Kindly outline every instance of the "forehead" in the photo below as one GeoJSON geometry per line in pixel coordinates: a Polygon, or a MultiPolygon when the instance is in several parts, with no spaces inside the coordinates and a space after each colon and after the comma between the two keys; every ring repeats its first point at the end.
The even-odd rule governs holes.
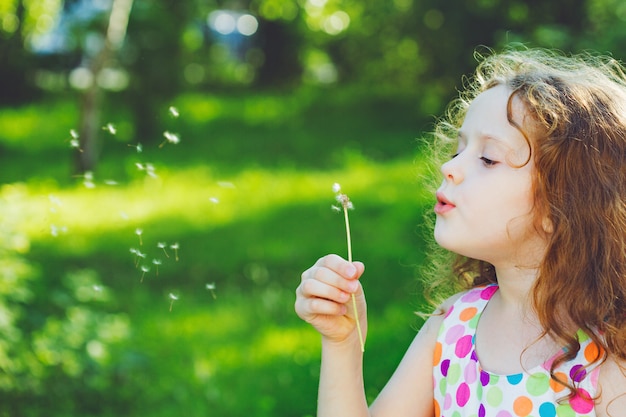
{"type": "Polygon", "coordinates": [[[479,94],[470,104],[459,132],[459,139],[468,140],[475,138],[490,141],[500,142],[509,146],[516,148],[521,145],[528,145],[527,141],[520,129],[524,129],[524,120],[527,113],[521,101],[514,94],[512,97],[512,90],[503,85],[498,85],[479,94]]]}

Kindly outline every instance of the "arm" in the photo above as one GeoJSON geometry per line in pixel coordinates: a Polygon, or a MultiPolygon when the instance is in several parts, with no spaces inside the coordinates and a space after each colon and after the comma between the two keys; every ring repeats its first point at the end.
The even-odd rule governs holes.
{"type": "Polygon", "coordinates": [[[435,314],[428,319],[417,334],[395,372],[389,381],[370,408],[372,417],[434,417],[433,398],[433,373],[434,351],[437,338],[445,313],[448,309],[461,294],[451,297],[442,304],[435,314]]]}
{"type": "Polygon", "coordinates": [[[356,320],[352,313],[351,294],[356,294],[357,308],[364,338],[367,332],[365,300],[362,289],[358,281],[364,270],[363,264],[359,262],[350,263],[336,255],[329,255],[320,259],[310,268],[302,274],[302,280],[296,291],[295,309],[298,315],[313,326],[322,336],[322,359],[318,400],[318,417],[369,417],[363,384],[362,363],[363,356],[356,327],[356,320]]]}
{"type": "MultiPolygon", "coordinates": [[[[296,311],[301,318],[314,326],[322,335],[322,361],[318,399],[318,417],[363,417],[367,416],[382,417],[430,417],[434,416],[432,375],[433,351],[443,314],[435,315],[428,319],[412,343],[392,378],[368,411],[363,385],[362,356],[354,319],[351,315],[350,294],[355,293],[357,297],[357,306],[364,335],[366,331],[365,299],[360,285],[356,285],[363,272],[363,265],[357,262],[350,264],[336,255],[330,255],[321,259],[312,267],[302,274],[302,281],[296,292],[296,311]]],[[[444,303],[440,310],[445,311],[455,301],[455,296],[444,303]]]]}

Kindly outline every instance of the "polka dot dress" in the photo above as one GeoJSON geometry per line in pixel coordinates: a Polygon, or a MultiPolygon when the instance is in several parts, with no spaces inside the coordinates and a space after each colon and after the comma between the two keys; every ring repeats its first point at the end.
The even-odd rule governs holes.
{"type": "Polygon", "coordinates": [[[440,417],[588,417],[595,416],[593,400],[589,399],[596,395],[596,391],[599,368],[585,370],[584,366],[597,356],[598,346],[583,332],[578,333],[581,348],[576,358],[559,366],[556,371],[559,376],[578,382],[581,389],[580,394],[569,401],[559,403],[557,400],[566,397],[569,392],[565,386],[552,380],[549,373],[551,361],[522,373],[510,375],[497,375],[481,369],[475,350],[474,341],[476,328],[481,314],[489,300],[498,289],[497,284],[472,289],[459,298],[448,311],[441,327],[435,349],[433,374],[434,380],[434,400],[435,416],[440,417]]]}

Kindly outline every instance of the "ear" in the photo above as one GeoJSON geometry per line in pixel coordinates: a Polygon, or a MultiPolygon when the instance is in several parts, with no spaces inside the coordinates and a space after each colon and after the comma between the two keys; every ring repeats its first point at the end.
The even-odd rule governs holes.
{"type": "Polygon", "coordinates": [[[552,234],[554,230],[553,224],[550,219],[547,216],[542,219],[541,224],[542,230],[548,235],[552,234]]]}

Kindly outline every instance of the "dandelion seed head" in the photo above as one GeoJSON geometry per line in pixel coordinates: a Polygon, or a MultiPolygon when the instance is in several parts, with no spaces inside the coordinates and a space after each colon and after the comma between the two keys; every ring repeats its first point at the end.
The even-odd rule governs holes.
{"type": "Polygon", "coordinates": [[[333,192],[335,193],[339,193],[341,189],[341,187],[339,183],[334,183],[332,187],[333,192]]]}
{"type": "Polygon", "coordinates": [[[170,106],[168,109],[169,114],[173,117],[176,118],[178,118],[180,114],[177,108],[173,106],[170,106]]]}

